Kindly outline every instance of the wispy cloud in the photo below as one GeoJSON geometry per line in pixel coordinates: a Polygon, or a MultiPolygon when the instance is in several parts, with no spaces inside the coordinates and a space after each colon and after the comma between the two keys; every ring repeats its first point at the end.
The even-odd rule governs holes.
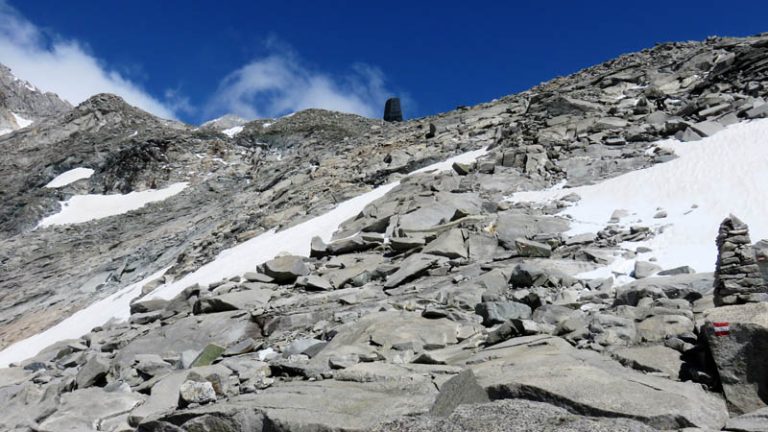
{"type": "Polygon", "coordinates": [[[4,0],[0,0],[0,62],[11,68],[16,75],[43,90],[53,92],[73,104],[77,104],[96,94],[105,92],[119,95],[129,103],[164,118],[176,118],[175,111],[171,105],[152,96],[138,85],[116,71],[110,69],[88,52],[80,42],[44,32],[20,14],[4,0]]]}
{"type": "Polygon", "coordinates": [[[384,102],[392,93],[387,88],[384,75],[380,69],[366,64],[355,64],[342,73],[327,73],[310,66],[288,46],[272,36],[265,43],[266,55],[256,59],[233,71],[221,80],[213,94],[202,105],[192,101],[178,88],[169,88],[160,95],[152,95],[134,80],[112,68],[89,51],[87,44],[40,28],[23,16],[5,0],[0,0],[0,62],[11,68],[16,75],[43,90],[53,92],[73,104],[77,104],[98,93],[113,93],[119,95],[129,103],[161,117],[175,119],[179,116],[203,116],[207,119],[231,113],[248,119],[274,117],[309,108],[319,108],[357,114],[368,117],[379,117],[382,113],[384,102]]]}
{"type": "Polygon", "coordinates": [[[296,54],[282,45],[279,53],[273,53],[260,59],[256,59],[236,70],[223,79],[216,93],[208,105],[206,111],[210,116],[228,113],[233,113],[248,119],[274,117],[309,108],[319,108],[357,114],[368,117],[379,117],[385,100],[390,93],[386,88],[383,74],[378,68],[358,63],[342,76],[333,76],[313,69],[305,65],[296,54]]]}

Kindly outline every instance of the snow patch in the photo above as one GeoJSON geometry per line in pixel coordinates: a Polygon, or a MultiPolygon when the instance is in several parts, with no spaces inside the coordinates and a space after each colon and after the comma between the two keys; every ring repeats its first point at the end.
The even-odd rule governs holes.
{"type": "Polygon", "coordinates": [[[94,170],[89,168],[84,168],[81,167],[72,169],[61,174],[56,177],[43,187],[50,188],[59,188],[70,184],[78,180],[90,178],[94,174],[94,170]]]}
{"type": "Polygon", "coordinates": [[[124,288],[116,293],[77,312],[59,323],[40,333],[11,345],[0,352],[0,368],[8,367],[12,363],[21,361],[36,355],[45,348],[61,340],[77,338],[89,332],[95,327],[103,324],[113,318],[124,320],[130,317],[130,302],[141,294],[142,289],[145,284],[163,275],[171,267],[168,267],[155,273],[140,281],[124,288]]]}
{"type": "Polygon", "coordinates": [[[59,213],[46,217],[39,223],[38,227],[45,227],[53,225],[60,225],[81,223],[116,215],[123,214],[140,208],[147,204],[169,198],[185,189],[188,183],[184,182],[173,184],[166,188],[157,190],[149,190],[138,192],[132,192],[128,194],[98,195],[94,194],[82,195],[76,195],[61,203],[62,208],[59,213]]]}
{"type": "Polygon", "coordinates": [[[34,122],[31,120],[26,119],[15,113],[11,113],[14,117],[16,122],[19,127],[20,128],[24,128],[32,124],[34,122]]]}
{"type": "MultiPolygon", "coordinates": [[[[648,256],[657,258],[657,263],[665,269],[688,265],[700,272],[714,271],[716,256],[715,240],[719,225],[731,212],[749,224],[752,241],[768,237],[768,187],[768,119],[732,125],[717,134],[698,141],[686,143],[675,140],[660,141],[657,145],[672,150],[678,155],[677,159],[616,177],[597,184],[568,189],[555,189],[517,193],[510,197],[512,201],[545,203],[572,193],[579,194],[581,200],[561,213],[574,219],[569,235],[600,230],[607,225],[613,210],[624,209],[631,214],[620,221],[624,226],[643,225],[662,231],[647,241],[622,245],[626,248],[642,245],[653,249],[648,256]],[[667,218],[654,218],[660,208],[667,212],[667,218]]],[[[635,260],[619,264],[623,273],[635,260]]]]}
{"type": "Polygon", "coordinates": [[[245,128],[242,126],[236,126],[231,128],[225,129],[221,132],[223,133],[231,138],[235,136],[241,132],[245,128]]]}
{"type": "MultiPolygon", "coordinates": [[[[153,297],[171,299],[185,288],[196,283],[203,285],[254,270],[257,265],[273,258],[280,252],[304,256],[309,256],[311,240],[314,236],[319,236],[326,242],[330,241],[332,235],[342,222],[359,214],[367,204],[383,196],[388,192],[398,186],[400,182],[393,182],[342,203],[332,210],[324,214],[285,230],[277,232],[273,229],[234,247],[221,252],[215,260],[203,266],[196,271],[173,283],[160,287],[149,295],[153,297]]],[[[453,162],[471,162],[487,152],[483,149],[462,154],[415,171],[411,174],[451,169],[453,162]]]]}
{"type": "MultiPolygon", "coordinates": [[[[377,188],[367,193],[341,203],[334,209],[320,216],[280,232],[270,231],[220,253],[215,260],[177,281],[159,287],[144,298],[173,298],[185,288],[195,283],[205,284],[252,270],[259,264],[273,258],[282,252],[308,256],[312,237],[319,235],[325,241],[330,241],[332,234],[342,222],[356,215],[369,203],[383,196],[400,183],[395,182],[377,188]]],[[[52,344],[62,340],[77,338],[113,318],[126,319],[130,317],[130,301],[139,296],[143,286],[166,272],[166,268],[112,295],[85,308],[45,331],[12,345],[0,352],[0,368],[31,357],[52,344]]],[[[450,169],[454,162],[467,163],[486,153],[486,148],[456,156],[413,173],[450,169]]]]}

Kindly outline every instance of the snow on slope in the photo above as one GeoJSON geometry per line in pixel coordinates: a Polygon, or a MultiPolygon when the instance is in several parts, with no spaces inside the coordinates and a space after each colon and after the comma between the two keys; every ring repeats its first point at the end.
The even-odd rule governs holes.
{"type": "Polygon", "coordinates": [[[34,122],[33,121],[26,119],[15,113],[12,113],[19,128],[24,128],[32,124],[34,122]]]}
{"type": "MultiPolygon", "coordinates": [[[[700,272],[714,271],[716,256],[715,240],[719,225],[731,212],[749,225],[752,241],[768,238],[768,142],[768,119],[733,125],[717,134],[699,141],[685,143],[674,140],[660,141],[657,145],[674,151],[680,158],[650,168],[631,172],[595,185],[567,189],[555,188],[545,191],[516,193],[509,199],[521,202],[545,202],[574,192],[582,197],[581,201],[563,211],[575,221],[569,234],[598,231],[606,226],[614,209],[626,209],[631,215],[621,220],[624,226],[639,225],[663,228],[663,232],[645,242],[625,243],[622,247],[633,251],[640,245],[649,247],[654,251],[638,256],[642,261],[654,256],[663,268],[688,265],[700,272]],[[669,213],[666,218],[654,218],[659,207],[669,213]]],[[[609,268],[620,273],[630,272],[635,261],[619,259],[609,268]]],[[[606,276],[611,272],[596,272],[593,277],[606,276]]]]}
{"type": "Polygon", "coordinates": [[[108,297],[88,307],[77,312],[61,322],[38,334],[13,344],[0,352],[0,368],[8,367],[11,363],[20,361],[34,356],[45,348],[56,342],[79,337],[87,333],[97,326],[105,323],[113,318],[126,319],[130,317],[130,301],[141,294],[142,287],[147,283],[162,276],[170,267],[169,267],[147,277],[141,281],[131,285],[108,297]]]}
{"type": "Polygon", "coordinates": [[[5,128],[0,128],[0,136],[10,133],[14,131],[31,125],[34,122],[26,119],[15,113],[11,112],[17,127],[5,128]]]}
{"type": "Polygon", "coordinates": [[[222,130],[222,134],[223,133],[231,138],[240,133],[245,128],[242,126],[236,126],[234,127],[222,130]]]}
{"type": "Polygon", "coordinates": [[[93,175],[94,171],[93,169],[78,167],[65,172],[59,175],[44,186],[47,188],[59,188],[70,184],[76,181],[89,178],[93,175]]]}
{"type": "Polygon", "coordinates": [[[75,224],[125,213],[140,208],[149,203],[163,200],[179,193],[187,186],[186,182],[173,184],[163,189],[134,192],[127,194],[99,195],[95,194],[81,195],[76,195],[61,203],[62,208],[60,212],[45,218],[39,223],[38,227],[44,227],[55,225],[75,224]]]}
{"type": "MultiPolygon", "coordinates": [[[[359,214],[367,204],[381,197],[397,186],[400,182],[394,182],[377,188],[364,194],[341,203],[331,211],[307,221],[279,232],[271,230],[236,246],[220,253],[216,259],[178,281],[158,288],[150,296],[154,298],[171,299],[185,288],[197,283],[206,284],[254,270],[257,265],[275,257],[279,253],[284,252],[296,255],[309,256],[311,240],[314,236],[319,236],[326,242],[330,241],[332,235],[342,222],[359,214]]],[[[466,153],[415,171],[411,174],[450,169],[454,162],[471,162],[485,153],[484,149],[466,153]]]]}
{"type": "MultiPolygon", "coordinates": [[[[176,282],[159,287],[150,296],[171,299],[185,288],[196,283],[205,284],[249,271],[253,271],[258,264],[273,258],[283,251],[308,257],[312,237],[319,235],[327,242],[342,222],[360,213],[367,204],[384,195],[400,183],[396,182],[382,186],[362,195],[343,202],[327,213],[300,224],[277,233],[272,230],[220,253],[215,260],[176,282]]],[[[77,338],[112,318],[127,319],[129,314],[130,301],[139,295],[144,284],[161,276],[168,269],[164,269],[135,284],[126,287],[109,297],[87,307],[45,331],[10,346],[0,352],[0,368],[7,367],[10,363],[18,362],[33,356],[48,346],[61,340],[77,338]]],[[[487,152],[483,149],[462,154],[416,171],[411,174],[449,169],[454,162],[471,162],[487,152]]]]}

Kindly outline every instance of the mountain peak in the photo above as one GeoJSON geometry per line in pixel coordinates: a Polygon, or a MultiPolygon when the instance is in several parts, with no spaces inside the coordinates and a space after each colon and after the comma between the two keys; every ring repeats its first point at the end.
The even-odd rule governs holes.
{"type": "Polygon", "coordinates": [[[6,133],[26,126],[34,122],[58,115],[71,109],[71,105],[53,93],[43,92],[28,82],[22,80],[13,74],[12,70],[4,65],[0,64],[0,133],[6,133]]]}

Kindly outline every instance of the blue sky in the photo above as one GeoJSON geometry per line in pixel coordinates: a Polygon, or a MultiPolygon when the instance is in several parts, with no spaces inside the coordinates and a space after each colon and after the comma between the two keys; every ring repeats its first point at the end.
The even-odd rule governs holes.
{"type": "Polygon", "coordinates": [[[703,39],[712,34],[742,36],[768,31],[768,2],[677,1],[609,2],[569,1],[527,2],[453,1],[429,2],[407,1],[214,1],[146,0],[118,1],[0,0],[0,62],[12,67],[17,75],[44,89],[56,91],[75,104],[98,91],[111,91],[154,113],[196,124],[230,111],[246,117],[276,116],[312,105],[379,117],[385,97],[395,94],[404,98],[404,111],[410,117],[428,115],[522,91],[541,82],[659,42],[703,39]]]}

